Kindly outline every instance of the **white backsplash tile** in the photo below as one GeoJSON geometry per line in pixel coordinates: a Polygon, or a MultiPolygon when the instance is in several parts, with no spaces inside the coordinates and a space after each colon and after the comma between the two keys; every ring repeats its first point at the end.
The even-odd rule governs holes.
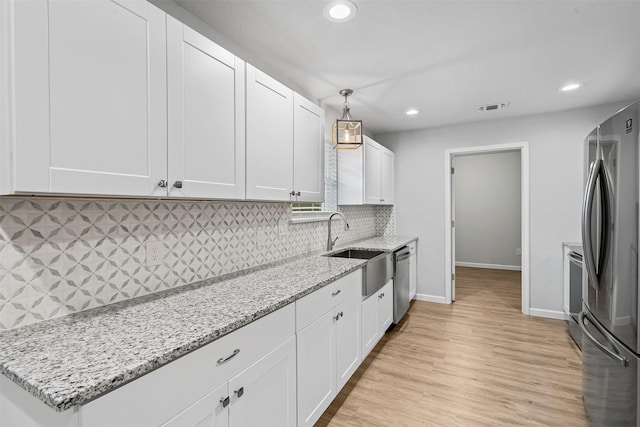
{"type": "MultiPolygon", "coordinates": [[[[39,198],[0,197],[0,330],[12,328],[234,272],[325,248],[327,231],[327,222],[289,223],[290,205],[286,203],[214,202],[39,198]],[[147,266],[145,244],[150,241],[160,241],[164,249],[163,261],[157,266],[147,266]]],[[[343,206],[338,209],[349,219],[350,230],[346,233],[338,219],[334,219],[333,231],[341,244],[375,235],[393,234],[395,230],[393,206],[343,206]]]]}

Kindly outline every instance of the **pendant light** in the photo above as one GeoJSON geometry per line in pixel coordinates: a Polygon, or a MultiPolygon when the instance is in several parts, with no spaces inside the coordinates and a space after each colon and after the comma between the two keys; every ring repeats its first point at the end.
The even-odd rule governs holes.
{"type": "Polygon", "coordinates": [[[354,91],[350,89],[343,89],[338,93],[345,98],[343,105],[343,113],[341,118],[336,120],[336,122],[332,128],[332,146],[336,149],[356,149],[363,145],[362,128],[362,121],[353,119],[350,113],[348,98],[354,91]]]}

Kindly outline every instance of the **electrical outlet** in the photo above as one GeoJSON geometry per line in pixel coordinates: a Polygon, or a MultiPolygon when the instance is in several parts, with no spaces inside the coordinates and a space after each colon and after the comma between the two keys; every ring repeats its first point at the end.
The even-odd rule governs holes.
{"type": "Polygon", "coordinates": [[[260,227],[255,230],[255,237],[254,241],[256,246],[260,247],[265,245],[267,238],[267,233],[265,229],[261,227],[260,227]]]}
{"type": "Polygon", "coordinates": [[[289,235],[289,222],[285,220],[286,221],[280,221],[278,224],[278,235],[281,236],[285,236],[289,235]]]}
{"type": "Polygon", "coordinates": [[[522,249],[520,248],[516,248],[516,255],[521,256],[522,254],[522,249]]]}
{"type": "Polygon", "coordinates": [[[145,244],[146,254],[146,262],[147,266],[156,266],[161,264],[163,256],[163,243],[159,241],[150,241],[145,244]]]}

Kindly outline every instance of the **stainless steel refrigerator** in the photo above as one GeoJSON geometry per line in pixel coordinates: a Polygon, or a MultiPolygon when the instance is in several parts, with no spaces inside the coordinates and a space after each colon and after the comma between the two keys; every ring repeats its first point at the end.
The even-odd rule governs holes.
{"type": "Polygon", "coordinates": [[[586,179],[582,217],[582,232],[584,251],[583,308],[578,322],[582,330],[583,368],[583,398],[590,426],[640,426],[638,418],[638,362],[640,355],[638,328],[638,281],[639,183],[640,145],[638,128],[640,124],[639,101],[622,110],[592,131],[585,141],[586,179]]]}

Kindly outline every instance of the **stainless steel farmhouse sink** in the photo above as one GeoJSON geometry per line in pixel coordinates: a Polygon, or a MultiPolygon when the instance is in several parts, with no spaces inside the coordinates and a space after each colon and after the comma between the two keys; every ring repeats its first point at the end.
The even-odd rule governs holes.
{"type": "Polygon", "coordinates": [[[373,294],[384,286],[393,276],[393,265],[392,254],[386,252],[373,250],[347,249],[339,252],[325,255],[329,257],[333,257],[359,259],[367,260],[363,273],[362,296],[367,297],[373,294]]]}
{"type": "Polygon", "coordinates": [[[347,258],[364,259],[368,260],[385,253],[381,251],[369,250],[347,249],[342,251],[328,255],[328,256],[333,257],[347,258]]]}

